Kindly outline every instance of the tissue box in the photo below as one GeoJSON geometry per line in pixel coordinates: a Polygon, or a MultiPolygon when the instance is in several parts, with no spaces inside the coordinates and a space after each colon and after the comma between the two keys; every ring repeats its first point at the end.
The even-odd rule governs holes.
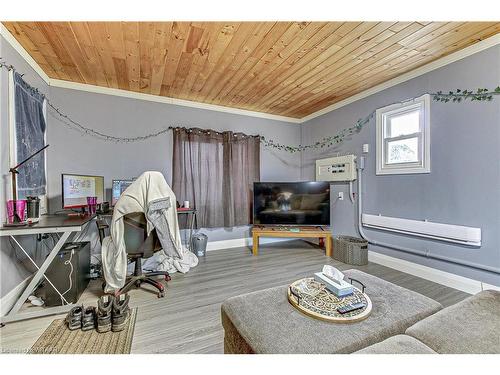
{"type": "Polygon", "coordinates": [[[353,293],[353,286],[347,282],[343,280],[337,282],[326,276],[322,272],[314,273],[314,278],[316,281],[326,285],[326,288],[331,292],[338,297],[344,297],[353,293]]]}

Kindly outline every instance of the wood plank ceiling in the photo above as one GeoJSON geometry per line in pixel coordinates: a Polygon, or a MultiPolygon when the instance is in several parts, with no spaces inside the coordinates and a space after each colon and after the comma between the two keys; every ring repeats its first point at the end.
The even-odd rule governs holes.
{"type": "Polygon", "coordinates": [[[51,78],[133,91],[292,117],[301,118],[362,91],[500,32],[500,23],[488,22],[4,22],[5,26],[51,78]]]}

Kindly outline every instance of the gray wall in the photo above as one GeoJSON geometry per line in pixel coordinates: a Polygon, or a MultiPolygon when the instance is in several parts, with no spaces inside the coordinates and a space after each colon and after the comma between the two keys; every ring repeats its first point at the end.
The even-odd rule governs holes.
{"type": "MultiPolygon", "coordinates": [[[[2,68],[0,72],[0,160],[1,158],[0,171],[1,178],[0,185],[0,223],[5,222],[7,193],[10,192],[9,163],[9,145],[8,74],[7,70],[2,68]]],[[[2,297],[15,287],[30,274],[30,271],[17,260],[15,251],[10,245],[7,237],[0,237],[0,297],[2,297]]],[[[24,79],[43,93],[48,95],[49,87],[25,61],[10,45],[3,37],[0,37],[0,56],[7,62],[15,66],[20,73],[24,73],[24,79]]],[[[22,243],[29,249],[34,248],[34,239],[29,235],[28,238],[23,238],[22,243]]],[[[17,250],[17,255],[21,261],[24,257],[20,250],[17,250]]]]}
{"type": "MultiPolygon", "coordinates": [[[[411,219],[426,219],[436,222],[478,227],[482,229],[483,247],[473,248],[418,239],[367,229],[365,233],[374,239],[495,267],[500,267],[500,107],[498,96],[495,101],[488,103],[471,102],[460,104],[431,102],[431,174],[375,176],[375,120],[371,121],[362,131],[338,147],[324,152],[303,154],[302,179],[314,179],[314,159],[331,156],[336,152],[346,152],[361,155],[362,144],[368,143],[370,147],[364,174],[364,212],[411,219]]],[[[368,97],[309,121],[302,128],[302,143],[314,142],[327,135],[335,135],[340,129],[348,127],[377,108],[419,95],[425,92],[446,91],[462,88],[475,89],[479,87],[494,88],[500,83],[500,45],[474,55],[368,97]]],[[[438,261],[433,261],[391,250],[371,246],[371,250],[497,285],[500,285],[500,276],[438,261]]],[[[332,219],[333,233],[357,235],[355,208],[346,195],[346,199],[335,203],[332,208],[332,219]]],[[[332,202],[340,191],[348,192],[348,184],[335,182],[332,186],[332,202]]]]}
{"type": "MultiPolygon", "coordinates": [[[[151,102],[101,94],[51,87],[51,99],[54,104],[61,108],[75,120],[104,133],[126,136],[143,135],[173,125],[235,131],[250,134],[258,134],[292,144],[300,143],[301,132],[300,125],[284,122],[167,104],[151,102]]],[[[170,183],[172,174],[172,132],[147,141],[127,144],[106,142],[89,136],[83,136],[63,124],[58,117],[49,116],[48,142],[51,146],[48,151],[50,212],[61,209],[60,184],[60,175],[64,172],[103,175],[108,193],[113,179],[135,177],[147,170],[161,171],[170,183]]],[[[300,156],[271,150],[261,146],[261,180],[292,181],[300,179],[300,156]]],[[[205,230],[211,241],[248,237],[249,228],[245,227],[205,230]]]]}

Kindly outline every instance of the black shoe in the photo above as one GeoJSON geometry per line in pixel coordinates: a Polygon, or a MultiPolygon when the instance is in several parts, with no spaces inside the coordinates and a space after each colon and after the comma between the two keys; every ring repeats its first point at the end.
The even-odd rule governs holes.
{"type": "Polygon", "coordinates": [[[90,307],[86,307],[84,311],[83,310],[82,325],[82,331],[94,330],[95,326],[95,307],[91,306],[90,307]]]}
{"type": "Polygon", "coordinates": [[[125,327],[125,325],[130,314],[130,310],[128,305],[129,303],[129,294],[124,294],[117,297],[116,296],[113,302],[112,321],[112,331],[117,332],[122,331],[125,327]]]}
{"type": "Polygon", "coordinates": [[[83,306],[76,306],[71,309],[67,315],[66,320],[67,325],[70,330],[74,330],[82,328],[82,324],[83,306]]]}
{"type": "Polygon", "coordinates": [[[98,301],[97,314],[97,331],[101,333],[110,331],[112,326],[112,307],[113,309],[114,296],[110,295],[105,295],[100,297],[98,301]]]}

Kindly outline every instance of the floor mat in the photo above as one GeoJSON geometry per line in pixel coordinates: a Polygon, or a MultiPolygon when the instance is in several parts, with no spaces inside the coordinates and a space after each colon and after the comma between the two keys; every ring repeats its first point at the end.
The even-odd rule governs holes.
{"type": "Polygon", "coordinates": [[[29,354],[130,354],[137,312],[137,308],[132,309],[125,329],[119,332],[113,332],[99,333],[95,330],[88,331],[76,330],[72,331],[68,329],[64,319],[58,319],[53,321],[31,348],[29,354]]]}

